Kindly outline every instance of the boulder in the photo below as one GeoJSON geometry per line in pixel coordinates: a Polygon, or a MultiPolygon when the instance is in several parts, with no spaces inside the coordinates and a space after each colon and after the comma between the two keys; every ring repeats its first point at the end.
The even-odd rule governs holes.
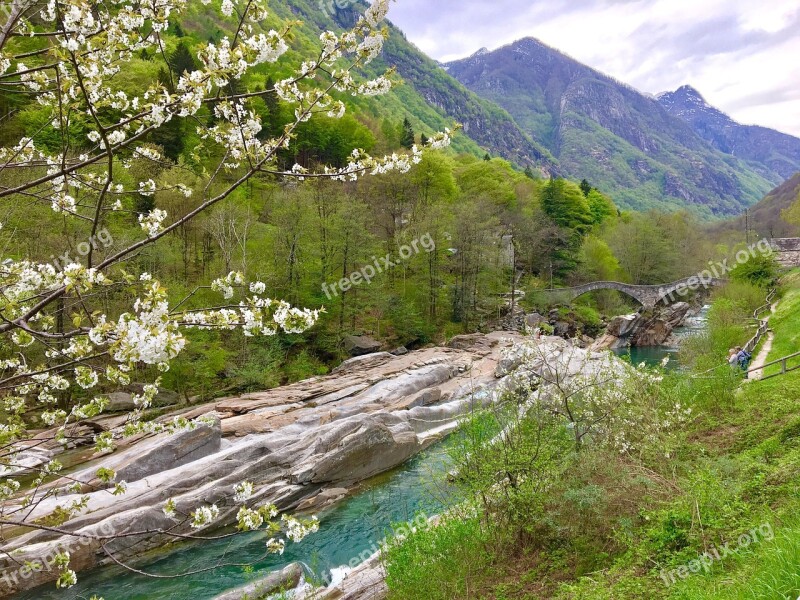
{"type": "Polygon", "coordinates": [[[381,343],[368,336],[347,336],[344,340],[344,348],[350,355],[356,357],[378,352],[381,347],[381,343]]]}
{"type": "Polygon", "coordinates": [[[372,368],[396,356],[387,352],[375,352],[370,354],[355,357],[344,361],[338,366],[331,371],[331,374],[341,374],[353,370],[359,370],[372,368]]]}
{"type": "Polygon", "coordinates": [[[593,351],[608,350],[614,350],[625,347],[629,344],[627,341],[609,334],[604,334],[588,347],[593,351]]]}
{"type": "Polygon", "coordinates": [[[364,419],[352,418],[334,426],[333,430],[321,438],[317,437],[316,453],[310,462],[295,472],[293,479],[298,484],[359,481],[397,466],[415,454],[419,449],[416,433],[405,423],[393,430],[376,418],[368,417],[364,419]]]}
{"type": "Polygon", "coordinates": [[[292,563],[279,571],[273,572],[266,576],[251,583],[234,589],[217,596],[212,600],[264,600],[278,593],[293,590],[298,586],[303,575],[303,569],[300,563],[292,563]]]}
{"type": "Polygon", "coordinates": [[[163,434],[154,438],[149,446],[144,449],[139,447],[134,455],[116,467],[117,476],[115,480],[130,482],[192,462],[220,451],[221,437],[221,426],[219,418],[215,418],[213,425],[202,425],[195,428],[170,435],[163,434]]]}
{"type": "Polygon", "coordinates": [[[680,327],[684,322],[688,314],[691,309],[691,305],[685,302],[679,302],[663,308],[662,317],[671,328],[680,327]]]}
{"type": "Polygon", "coordinates": [[[643,321],[643,317],[637,313],[638,314],[621,315],[613,318],[608,325],[605,334],[618,338],[624,338],[628,336],[637,329],[637,328],[643,321]]]}
{"type": "MultiPolygon", "coordinates": [[[[108,395],[109,400],[109,404],[104,412],[114,412],[131,411],[135,409],[133,395],[142,393],[145,384],[137,383],[132,383],[123,390],[114,392],[108,395]]],[[[155,407],[161,407],[175,405],[181,403],[180,395],[175,392],[161,388],[154,398],[151,405],[155,407]]]]}
{"type": "Polygon", "coordinates": [[[405,346],[401,346],[390,352],[390,353],[395,356],[402,356],[407,355],[409,351],[408,350],[405,346]]]}
{"type": "MultiPolygon", "coordinates": [[[[123,481],[129,484],[155,474],[190,463],[218,452],[221,447],[221,427],[219,419],[215,418],[213,425],[200,425],[192,429],[180,431],[173,434],[161,434],[142,441],[130,448],[110,456],[102,464],[116,471],[116,482],[123,481]]],[[[91,467],[75,473],[71,477],[76,481],[97,484],[95,467],[91,467]]]]}
{"type": "Polygon", "coordinates": [[[131,393],[118,391],[108,395],[109,403],[105,411],[108,412],[118,412],[134,410],[135,406],[131,393]]]}
{"type": "Polygon", "coordinates": [[[673,327],[661,318],[655,318],[648,322],[632,335],[630,341],[630,345],[635,347],[658,346],[663,345],[671,335],[673,327]]]}
{"type": "Polygon", "coordinates": [[[526,315],[525,319],[525,323],[528,327],[533,328],[539,327],[541,324],[546,322],[546,318],[536,312],[531,314],[526,315]]]}
{"type": "Polygon", "coordinates": [[[461,350],[469,350],[488,351],[497,343],[481,333],[477,333],[475,334],[467,334],[454,336],[447,345],[450,348],[461,350]]]}
{"type": "Polygon", "coordinates": [[[563,321],[557,321],[553,326],[553,330],[555,335],[559,337],[567,338],[572,336],[570,335],[574,330],[574,325],[570,323],[563,321]]]}
{"type": "Polygon", "coordinates": [[[0,465],[0,477],[6,477],[17,476],[32,473],[34,469],[48,463],[57,452],[44,448],[32,447],[30,448],[18,448],[18,453],[9,456],[9,462],[14,464],[11,466],[0,465]]]}

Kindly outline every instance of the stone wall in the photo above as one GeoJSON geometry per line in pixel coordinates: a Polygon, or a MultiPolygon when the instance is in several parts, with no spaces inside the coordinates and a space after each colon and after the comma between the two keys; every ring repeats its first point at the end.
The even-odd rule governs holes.
{"type": "Polygon", "coordinates": [[[777,260],[782,266],[789,267],[800,267],[800,238],[777,238],[770,241],[777,255],[777,260]]]}

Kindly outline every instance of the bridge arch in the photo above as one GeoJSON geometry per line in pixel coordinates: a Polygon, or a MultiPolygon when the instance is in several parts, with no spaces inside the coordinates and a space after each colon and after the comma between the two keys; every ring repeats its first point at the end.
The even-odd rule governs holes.
{"type": "Polygon", "coordinates": [[[691,291],[699,289],[704,289],[725,284],[726,280],[695,276],[662,285],[637,285],[611,281],[596,281],[577,286],[566,288],[557,288],[539,291],[557,295],[565,294],[570,302],[587,293],[600,290],[614,290],[622,293],[634,299],[647,309],[653,308],[660,302],[668,298],[676,300],[691,291]]]}

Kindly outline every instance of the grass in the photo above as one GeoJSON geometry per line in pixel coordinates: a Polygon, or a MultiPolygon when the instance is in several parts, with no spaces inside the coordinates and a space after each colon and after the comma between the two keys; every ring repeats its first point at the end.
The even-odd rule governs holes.
{"type": "MultiPolygon", "coordinates": [[[[795,270],[784,278],[784,284],[788,289],[778,305],[776,312],[770,319],[770,326],[775,334],[772,348],[767,363],[800,351],[800,270],[795,270]]],[[[765,377],[780,371],[780,366],[776,365],[766,368],[765,377]]],[[[788,362],[789,368],[800,364],[800,356],[788,362]]]]}

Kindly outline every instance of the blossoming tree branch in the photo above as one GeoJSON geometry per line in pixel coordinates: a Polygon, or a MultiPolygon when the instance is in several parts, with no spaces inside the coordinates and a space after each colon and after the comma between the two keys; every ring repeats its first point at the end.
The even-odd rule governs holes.
{"type": "MultiPolygon", "coordinates": [[[[163,37],[169,25],[187,11],[187,0],[113,0],[101,3],[78,0],[13,0],[0,30],[0,90],[37,102],[47,115],[41,129],[0,150],[0,201],[17,206],[47,206],[82,231],[83,239],[94,239],[115,212],[133,212],[141,229],[137,238],[109,251],[91,246],[83,259],[59,266],[18,257],[3,259],[0,265],[0,473],[0,529],[48,530],[76,537],[68,522],[87,510],[80,481],[67,490],[47,485],[63,468],[55,459],[31,466],[19,464],[20,451],[48,443],[69,444],[79,424],[102,413],[109,400],[101,391],[129,384],[135,370],[150,366],[164,373],[187,344],[186,329],[241,329],[246,336],[304,332],[318,320],[320,311],[297,308],[268,297],[265,284],[232,271],[209,284],[220,298],[216,305],[195,307],[194,294],[176,300],[150,272],[130,273],[128,263],[142,250],[218,204],[253,177],[356,179],[363,175],[407,170],[420,160],[422,149],[415,146],[408,154],[377,158],[355,149],[345,167],[280,169],[277,152],[290,148],[298,125],[320,115],[339,119],[345,112],[344,95],[373,96],[386,93],[393,85],[391,72],[365,81],[357,73],[380,54],[387,31],[380,26],[388,10],[388,0],[375,0],[350,31],[322,33],[318,53],[294,67],[294,74],[265,91],[247,90],[241,80],[253,67],[278,61],[288,50],[292,24],[265,31],[266,8],[264,0],[225,0],[216,5],[232,34],[204,45],[197,54],[199,69],[184,72],[172,86],[156,81],[136,96],[120,89],[134,53],[151,52],[166,65],[163,37]],[[190,197],[194,188],[180,183],[165,187],[141,174],[168,162],[157,146],[147,142],[147,136],[176,118],[193,122],[201,142],[194,154],[203,157],[202,190],[183,214],[169,214],[159,207],[136,215],[130,197],[149,197],[168,189],[190,197]],[[294,119],[277,135],[266,140],[252,101],[272,92],[294,108],[294,119]],[[46,524],[29,516],[39,504],[66,492],[69,499],[59,506],[59,518],[46,524]],[[127,310],[108,313],[108,296],[130,300],[127,310]],[[54,142],[40,148],[34,139],[45,130],[54,142]]],[[[229,507],[238,505],[238,529],[269,531],[265,552],[282,552],[287,539],[300,542],[318,523],[279,515],[275,506],[253,503],[253,484],[244,480],[229,491],[229,507]]],[[[110,453],[121,438],[197,427],[196,420],[147,421],[142,418],[158,391],[158,378],[133,397],[136,407],[123,427],[96,433],[95,452],[110,453]]],[[[220,516],[220,508],[214,504],[180,512],[170,499],[162,509],[176,524],[168,531],[112,532],[99,542],[114,560],[105,543],[121,535],[169,534],[178,538],[195,538],[220,516]]],[[[100,467],[96,475],[108,494],[124,494],[127,486],[112,469],[100,467]]],[[[66,552],[58,557],[58,586],[67,587],[77,582],[66,552]]],[[[449,145],[449,130],[430,138],[431,149],[449,145]]]]}

